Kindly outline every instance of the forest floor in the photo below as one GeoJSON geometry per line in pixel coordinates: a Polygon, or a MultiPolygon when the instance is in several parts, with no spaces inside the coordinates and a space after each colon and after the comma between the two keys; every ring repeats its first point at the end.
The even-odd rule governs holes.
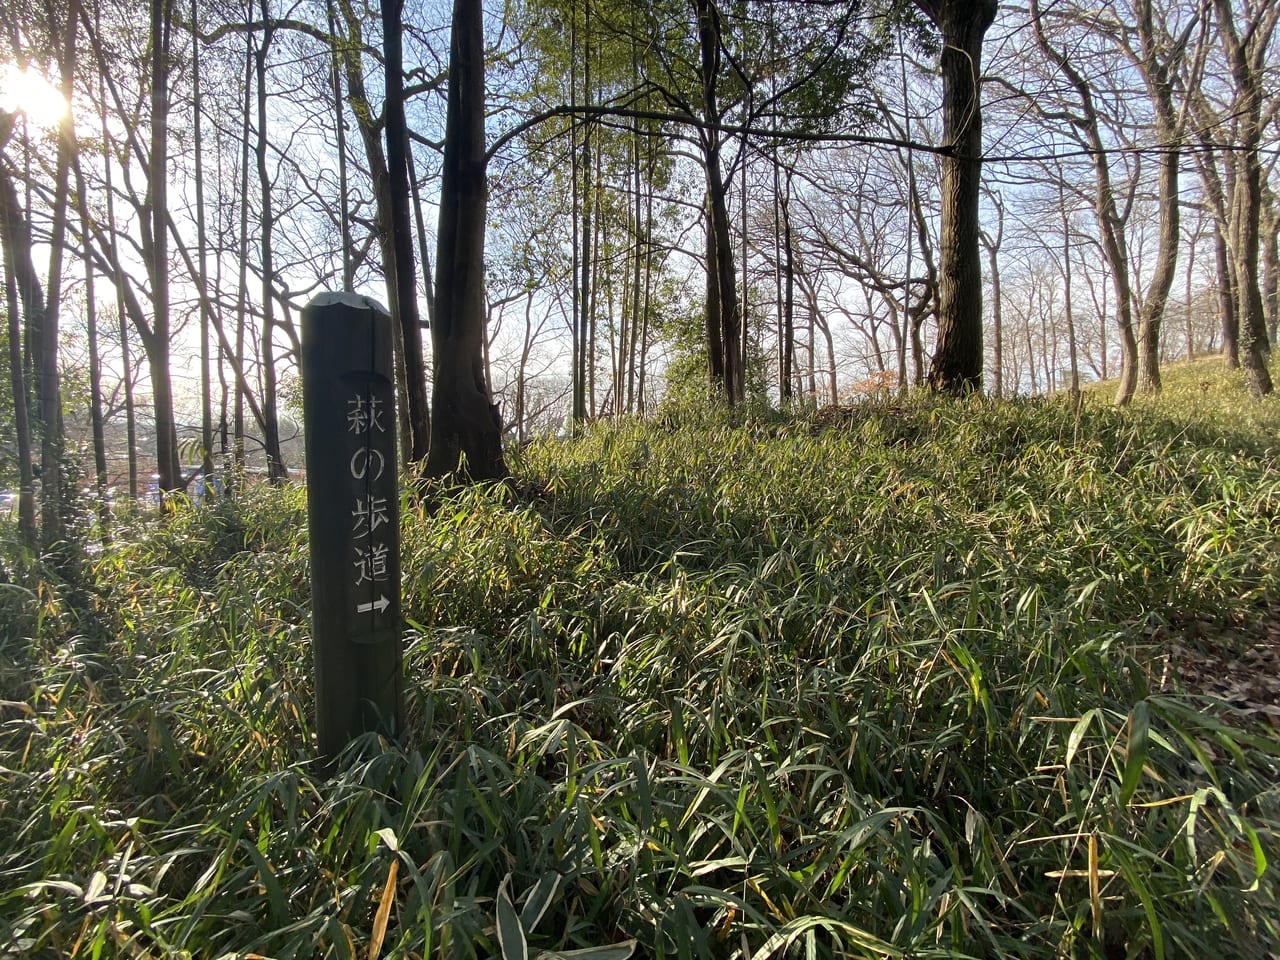
{"type": "Polygon", "coordinates": [[[1181,637],[1160,636],[1154,646],[1161,651],[1157,676],[1163,688],[1191,691],[1212,697],[1228,705],[1240,718],[1261,718],[1280,731],[1280,601],[1273,601],[1264,608],[1249,627],[1226,630],[1211,622],[1195,621],[1181,637]]]}
{"type": "Polygon", "coordinates": [[[1280,400],[1250,401],[1238,378],[1205,363],[1169,371],[1164,394],[1117,412],[1101,387],[1076,405],[1063,398],[1009,401],[874,398],[857,408],[793,415],[670,407],[653,423],[595,424],[581,440],[548,440],[510,451],[512,486],[434,489],[401,499],[406,731],[396,743],[372,736],[356,744],[332,777],[315,763],[306,502],[300,488],[266,489],[160,516],[120,518],[106,547],[87,529],[77,569],[63,576],[15,548],[12,529],[0,527],[0,554],[13,582],[0,586],[0,957],[421,958],[544,960],[847,958],[1265,958],[1280,939],[1280,549],[1280,400]]]}
{"type": "MultiPolygon", "coordinates": [[[[1258,599],[1255,608],[1234,624],[1224,624],[1211,619],[1195,620],[1177,627],[1157,628],[1153,637],[1154,675],[1163,688],[1188,690],[1207,695],[1230,706],[1240,720],[1259,719],[1280,731],[1280,594],[1258,599]]],[[[1170,368],[1170,389],[1175,407],[1195,412],[1190,419],[1205,417],[1220,404],[1228,411],[1227,424],[1245,410],[1239,384],[1223,372],[1220,358],[1213,355],[1170,368]]],[[[1263,434],[1270,429],[1265,419],[1254,419],[1256,411],[1247,411],[1246,418],[1263,434]]],[[[1112,388],[1104,383],[1090,388],[1106,397],[1112,388]]],[[[1280,533],[1275,546],[1280,550],[1280,533]]]]}

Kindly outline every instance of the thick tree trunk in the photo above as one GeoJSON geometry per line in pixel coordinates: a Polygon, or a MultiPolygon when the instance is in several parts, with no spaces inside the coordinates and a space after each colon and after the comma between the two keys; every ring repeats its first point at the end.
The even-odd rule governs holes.
{"type": "Polygon", "coordinates": [[[996,0],[915,0],[942,34],[943,146],[941,184],[940,267],[937,340],[928,379],[931,390],[957,395],[981,389],[983,369],[983,321],[981,261],[979,246],[979,205],[982,145],[980,95],[982,40],[996,13],[996,0]]]}
{"type": "MultiPolygon", "coordinates": [[[[715,309],[708,305],[708,324],[713,314],[718,317],[720,358],[711,362],[713,383],[719,370],[718,386],[731,406],[745,398],[745,379],[742,367],[742,315],[736,287],[736,268],[732,246],[724,179],[721,167],[721,133],[715,128],[720,121],[717,87],[721,62],[719,39],[719,14],[711,0],[693,0],[698,30],[703,113],[707,126],[701,133],[703,158],[708,193],[708,255],[714,259],[715,285],[708,284],[708,295],[714,291],[715,309]]],[[[709,342],[715,342],[709,331],[709,342]]]]}
{"type": "Polygon", "coordinates": [[[1261,202],[1261,170],[1255,149],[1244,157],[1245,168],[1237,183],[1237,201],[1235,207],[1240,227],[1239,246],[1235,253],[1238,301],[1241,312],[1239,319],[1240,357],[1249,391],[1257,398],[1270,394],[1274,388],[1266,360],[1269,349],[1265,320],[1265,310],[1258,273],[1260,247],[1259,210],[1261,202]]]}
{"type": "Polygon", "coordinates": [[[724,393],[725,370],[721,313],[721,302],[719,294],[718,263],[714,230],[711,224],[712,216],[709,190],[705,206],[706,227],[705,242],[706,276],[705,299],[705,327],[708,361],[708,369],[712,389],[718,393],[724,393]]]}
{"type": "Polygon", "coordinates": [[[117,296],[117,319],[118,333],[121,344],[121,359],[125,412],[127,473],[128,477],[129,510],[136,509],[140,493],[137,442],[137,410],[135,398],[135,387],[132,350],[129,341],[129,326],[126,311],[123,304],[123,296],[117,296]]]}
{"type": "Polygon", "coordinates": [[[1162,319],[1175,276],[1180,235],[1180,213],[1178,193],[1178,167],[1181,157],[1173,139],[1166,141],[1163,136],[1173,134],[1169,129],[1161,134],[1162,123],[1157,122],[1157,136],[1169,144],[1161,155],[1159,179],[1160,235],[1157,259],[1138,317],[1139,384],[1144,393],[1159,393],[1162,388],[1159,359],[1162,319]]]}
{"type": "Polygon", "coordinates": [[[1266,360],[1269,349],[1262,292],[1259,280],[1260,220],[1263,201],[1263,177],[1259,153],[1263,130],[1262,103],[1264,93],[1262,76],[1270,40],[1280,19],[1280,9],[1271,4],[1260,8],[1254,21],[1245,25],[1244,35],[1239,34],[1231,0],[1213,0],[1219,22],[1219,31],[1235,84],[1235,115],[1240,153],[1232,198],[1235,278],[1237,295],[1240,360],[1250,392],[1256,397],[1272,393],[1273,386],[1266,360]]]}
{"type": "Polygon", "coordinates": [[[486,213],[485,94],[482,5],[480,0],[454,0],[437,256],[436,322],[432,328],[434,367],[431,443],[425,473],[439,478],[463,469],[472,480],[501,479],[507,475],[501,447],[502,423],[484,374],[484,246],[486,213]]]}
{"type": "Polygon", "coordinates": [[[782,308],[782,322],[780,360],[780,396],[784,404],[788,406],[793,402],[792,380],[794,371],[795,323],[794,317],[796,276],[795,243],[790,213],[790,202],[792,171],[787,170],[785,191],[781,203],[784,267],[784,286],[782,308]]]}
{"type": "Polygon", "coordinates": [[[720,168],[719,148],[714,148],[706,157],[711,218],[710,224],[715,259],[716,297],[720,322],[724,396],[731,406],[745,398],[745,379],[742,361],[742,335],[741,310],[736,289],[736,265],[734,261],[725,190],[720,168]]]}

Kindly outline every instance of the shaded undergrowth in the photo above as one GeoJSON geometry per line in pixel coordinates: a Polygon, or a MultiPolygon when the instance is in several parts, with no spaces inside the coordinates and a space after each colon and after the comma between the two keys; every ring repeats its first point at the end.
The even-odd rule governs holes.
{"type": "Polygon", "coordinates": [[[0,711],[0,950],[27,956],[532,956],[586,950],[594,957],[942,956],[1261,957],[1280,937],[1276,882],[1280,741],[1192,691],[1166,693],[1148,670],[1163,640],[1187,622],[1219,621],[1243,631],[1280,592],[1278,407],[1264,404],[1233,420],[1202,390],[1194,401],[1118,412],[1091,402],[873,404],[826,418],[599,427],[582,441],[536,444],[516,456],[514,488],[463,490],[403,509],[408,735],[403,745],[358,744],[344,773],[327,782],[312,771],[304,502],[298,490],[272,491],[127,530],[93,563],[94,610],[66,602],[56,582],[1,586],[0,711]]]}

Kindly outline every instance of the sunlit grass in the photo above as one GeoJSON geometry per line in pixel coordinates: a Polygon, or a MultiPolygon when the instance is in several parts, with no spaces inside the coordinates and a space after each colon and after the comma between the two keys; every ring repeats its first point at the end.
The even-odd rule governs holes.
{"type": "Polygon", "coordinates": [[[1078,409],[1063,401],[870,404],[837,421],[780,418],[599,427],[581,442],[547,441],[513,455],[514,488],[441,491],[403,509],[408,731],[404,745],[359,744],[343,774],[327,782],[312,771],[304,502],[297,491],[273,492],[121,531],[111,551],[96,559],[89,593],[37,578],[0,588],[0,711],[0,929],[25,956],[513,957],[589,949],[594,957],[1109,957],[1262,956],[1280,937],[1276,876],[1280,741],[1222,705],[1160,682],[1163,648],[1192,621],[1249,633],[1280,593],[1280,408],[1249,403],[1232,377],[1170,370],[1165,397],[1118,412],[1093,395],[1078,409]]]}

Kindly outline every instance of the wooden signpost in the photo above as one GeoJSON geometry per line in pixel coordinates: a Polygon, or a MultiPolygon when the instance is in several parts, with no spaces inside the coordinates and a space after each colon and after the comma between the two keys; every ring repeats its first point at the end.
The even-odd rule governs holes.
{"type": "Polygon", "coordinates": [[[319,294],[302,311],[301,349],[312,595],[312,626],[318,747],[321,758],[330,765],[353,739],[370,731],[396,737],[403,728],[399,523],[391,317],[381,305],[366,297],[349,294],[319,294]]]}

